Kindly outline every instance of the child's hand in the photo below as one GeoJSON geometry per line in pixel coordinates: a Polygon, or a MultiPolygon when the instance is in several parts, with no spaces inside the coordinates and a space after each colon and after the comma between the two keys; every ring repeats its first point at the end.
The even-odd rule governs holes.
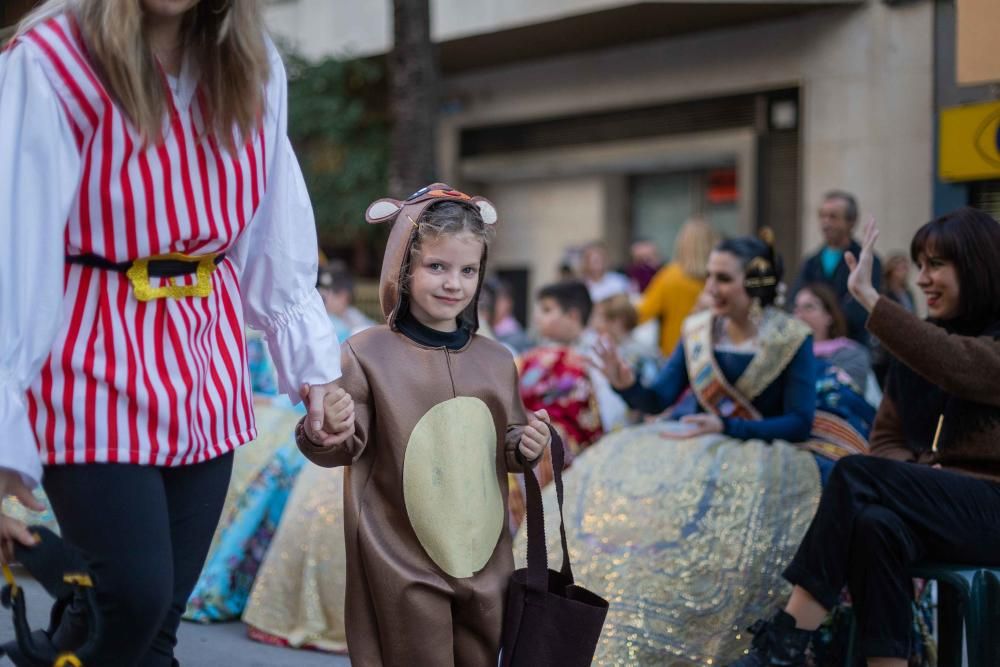
{"type": "Polygon", "coordinates": [[[523,431],[519,446],[519,452],[526,461],[533,461],[539,457],[550,443],[551,435],[548,425],[550,421],[547,411],[543,409],[528,415],[528,421],[523,431]]]}
{"type": "MultiPolygon", "coordinates": [[[[353,398],[342,388],[336,387],[323,396],[323,421],[321,431],[317,431],[307,425],[305,432],[307,438],[317,446],[327,447],[342,444],[354,435],[354,422],[355,416],[353,398]]],[[[304,385],[300,393],[305,398],[309,393],[309,385],[304,385]]]]}
{"type": "Polygon", "coordinates": [[[594,344],[594,351],[599,361],[588,358],[588,363],[606,376],[609,382],[615,389],[624,390],[635,384],[636,380],[635,373],[621,357],[615,344],[608,337],[603,337],[594,344]]]}

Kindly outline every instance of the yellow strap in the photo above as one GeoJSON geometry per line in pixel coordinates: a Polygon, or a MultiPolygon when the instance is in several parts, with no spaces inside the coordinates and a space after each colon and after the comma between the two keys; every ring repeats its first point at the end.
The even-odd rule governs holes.
{"type": "Polygon", "coordinates": [[[53,667],[83,667],[83,664],[75,654],[71,653],[64,653],[59,655],[53,664],[53,667]]]}
{"type": "Polygon", "coordinates": [[[11,590],[12,596],[16,596],[18,592],[19,588],[14,577],[13,573],[7,564],[3,562],[2,567],[3,575],[8,584],[11,586],[11,590]]]}
{"type": "Polygon", "coordinates": [[[66,573],[63,577],[63,581],[70,584],[89,588],[93,587],[93,582],[90,576],[85,573],[66,573]]]}

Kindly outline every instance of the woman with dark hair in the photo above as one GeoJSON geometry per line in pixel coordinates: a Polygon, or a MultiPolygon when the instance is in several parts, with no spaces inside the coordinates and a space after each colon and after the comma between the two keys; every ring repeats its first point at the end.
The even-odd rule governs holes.
{"type": "Polygon", "coordinates": [[[862,651],[871,666],[902,667],[908,663],[912,589],[907,567],[918,559],[977,564],[995,563],[1000,550],[1000,225],[984,212],[964,207],[924,225],[912,239],[911,255],[919,270],[917,284],[926,296],[930,318],[924,322],[872,287],[873,248],[879,235],[873,220],[867,224],[861,256],[847,258],[851,268],[849,290],[870,314],[866,326],[893,355],[887,386],[871,435],[872,457],[846,457],[837,463],[806,536],[784,576],[794,587],[790,600],[770,621],[756,624],[752,651],[735,665],[742,667],[805,665],[805,652],[816,630],[846,584],[858,613],[862,651]]]}
{"type": "MultiPolygon", "coordinates": [[[[615,431],[578,456],[565,476],[566,495],[575,501],[565,509],[571,550],[587,555],[576,570],[588,587],[613,600],[596,662],[661,665],[718,662],[736,658],[749,644],[746,634],[733,627],[752,610],[770,610],[781,591],[780,569],[804,533],[821,491],[821,468],[831,469],[838,452],[834,442],[811,435],[816,418],[815,363],[809,329],[776,307],[782,266],[769,243],[747,236],[720,242],[708,256],[706,290],[711,299],[709,310],[688,317],[671,358],[649,386],[643,386],[610,342],[598,346],[605,375],[632,407],[648,414],[660,414],[690,387],[697,399],[697,411],[680,421],[660,421],[615,431]]],[[[854,436],[845,451],[864,451],[867,443],[844,422],[827,415],[825,421],[854,436]]],[[[552,525],[550,548],[557,549],[559,531],[552,525]]]]}
{"type": "Polygon", "coordinates": [[[864,392],[871,369],[871,356],[868,349],[847,337],[847,323],[838,299],[832,289],[822,283],[814,283],[802,287],[796,295],[793,312],[794,316],[809,326],[813,334],[814,343],[813,350],[815,356],[846,372],[850,377],[851,381],[860,392],[864,392]]]}

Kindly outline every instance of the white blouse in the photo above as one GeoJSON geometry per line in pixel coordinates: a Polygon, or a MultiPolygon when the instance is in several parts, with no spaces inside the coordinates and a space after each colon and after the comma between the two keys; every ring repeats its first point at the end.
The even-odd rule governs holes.
{"type": "MultiPolygon", "coordinates": [[[[23,37],[0,57],[0,332],[0,468],[18,471],[30,486],[41,480],[43,463],[122,461],[159,465],[180,465],[222,454],[255,435],[252,420],[236,435],[221,424],[229,402],[219,380],[218,346],[244,347],[243,333],[227,338],[210,332],[211,340],[194,352],[178,378],[179,351],[171,358],[167,377],[156,368],[135,367],[134,335],[116,330],[98,317],[91,325],[126,341],[105,381],[99,371],[85,378],[98,389],[84,388],[76,358],[59,348],[67,327],[69,294],[74,278],[64,255],[89,251],[85,243],[78,247],[72,221],[80,208],[87,178],[84,134],[76,111],[67,102],[66,81],[54,75],[49,44],[73,65],[68,35],[71,25],[63,15],[35,29],[34,40],[23,37]],[[167,426],[155,417],[136,432],[135,412],[144,413],[169,384],[180,388],[177,405],[159,410],[188,407],[188,420],[167,426]],[[70,377],[66,398],[38,379],[54,368],[70,377]],[[187,401],[183,389],[197,386],[215,384],[212,401],[187,401]],[[147,434],[160,441],[175,437],[169,459],[150,452],[147,434]],[[135,385],[126,372],[146,375],[146,390],[120,396],[135,385]],[[94,424],[67,426],[53,416],[61,408],[70,420],[93,419],[94,424]],[[100,449],[109,435],[108,416],[115,449],[100,449]],[[60,405],[46,404],[46,391],[59,397],[60,405]],[[54,360],[57,353],[66,358],[66,368],[54,360]]],[[[281,391],[297,402],[302,383],[323,384],[341,376],[338,343],[315,285],[318,257],[314,218],[302,175],[286,135],[286,78],[280,58],[269,41],[271,74],[266,93],[267,108],[259,140],[262,157],[260,197],[244,231],[236,238],[215,237],[183,221],[154,251],[184,250],[192,245],[212,251],[226,250],[226,261],[213,273],[213,286],[223,293],[216,299],[239,305],[239,318],[265,334],[276,367],[281,391]],[[233,274],[235,288],[227,287],[226,270],[233,274]]],[[[208,304],[186,307],[149,301],[149,307],[187,324],[188,341],[198,343],[194,330],[211,319],[208,304]]],[[[195,96],[197,77],[185,66],[173,99],[182,112],[195,96]]],[[[135,297],[117,283],[124,275],[93,268],[110,291],[117,284],[123,311],[136,311],[135,297]]],[[[127,128],[107,121],[121,133],[106,132],[106,153],[132,154],[127,128]]],[[[235,393],[247,392],[246,349],[229,349],[242,368],[229,367],[235,393]]],[[[86,330],[80,336],[85,369],[105,361],[114,351],[87,349],[86,330]]],[[[152,179],[167,178],[167,184],[154,182],[156,208],[171,197],[168,169],[152,170],[152,179]]],[[[165,337],[162,319],[147,331],[147,339],[165,337]]],[[[126,241],[116,238],[119,250],[113,260],[136,259],[122,249],[126,241]]],[[[239,168],[219,162],[221,172],[239,168]]],[[[134,320],[121,317],[125,329],[134,320]]]]}

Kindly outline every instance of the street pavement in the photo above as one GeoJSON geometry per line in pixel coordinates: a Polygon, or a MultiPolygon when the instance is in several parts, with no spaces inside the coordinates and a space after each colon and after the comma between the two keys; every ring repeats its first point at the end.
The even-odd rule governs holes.
{"type": "MultiPolygon", "coordinates": [[[[246,626],[239,622],[205,625],[182,622],[178,636],[178,645],[174,653],[182,667],[349,667],[350,663],[346,657],[337,655],[275,647],[252,641],[246,637],[246,626]]],[[[47,627],[49,605],[51,600],[40,586],[21,571],[17,573],[18,582],[24,587],[31,628],[40,629],[47,627]]],[[[13,639],[14,635],[10,610],[0,608],[0,644],[13,639]]],[[[5,665],[11,664],[6,658],[0,658],[0,664],[5,665]]]]}

